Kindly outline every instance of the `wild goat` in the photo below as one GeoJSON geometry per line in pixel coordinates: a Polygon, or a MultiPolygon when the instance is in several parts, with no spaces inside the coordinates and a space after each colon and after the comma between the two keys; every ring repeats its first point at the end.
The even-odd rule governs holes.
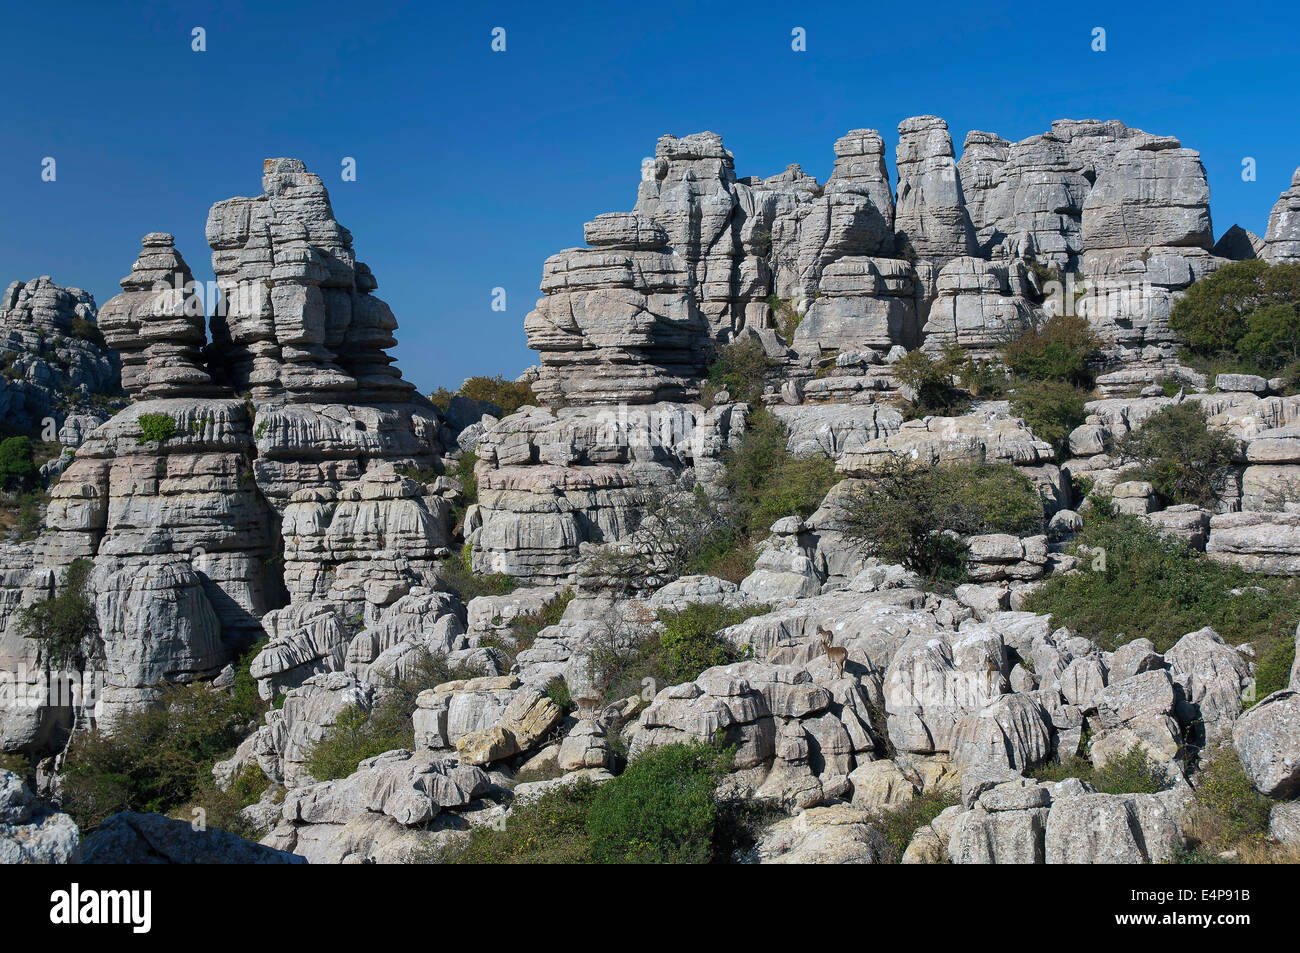
{"type": "Polygon", "coordinates": [[[818,626],[818,631],[825,655],[837,669],[839,677],[843,677],[847,660],[847,648],[832,645],[833,633],[825,627],[818,626]]]}

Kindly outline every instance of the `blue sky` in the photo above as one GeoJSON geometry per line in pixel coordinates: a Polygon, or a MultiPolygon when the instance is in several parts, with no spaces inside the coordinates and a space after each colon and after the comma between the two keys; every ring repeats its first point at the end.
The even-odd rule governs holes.
{"type": "Polygon", "coordinates": [[[642,159],[661,134],[714,130],[736,156],[738,175],[771,175],[795,161],[823,181],[831,169],[833,141],[851,127],[881,129],[892,166],[897,122],[914,114],[946,117],[958,147],[969,129],[989,130],[1014,140],[1045,131],[1055,118],[1116,118],[1200,150],[1209,174],[1216,236],[1237,222],[1263,235],[1270,208],[1300,162],[1299,75],[1293,4],[1180,4],[1165,13],[1136,3],[1075,5],[963,4],[665,3],[465,4],[318,2],[80,3],[8,4],[0,69],[0,282],[50,273],[60,283],[89,288],[101,304],[117,291],[147,231],[170,231],[199,279],[212,278],[203,228],[208,206],[228,196],[258,194],[263,157],[301,157],[329,186],[336,210],[399,320],[397,357],[404,373],[425,391],[481,373],[516,375],[534,361],[521,327],[535,301],[544,257],[582,242],[582,223],[602,212],[632,208],[642,159]],[[344,156],[357,159],[357,181],[340,181],[344,156]],[[207,52],[191,51],[191,29],[206,29],[207,52]],[[57,181],[41,182],[41,160],[57,160],[57,181]],[[489,49],[494,27],[506,29],[506,52],[489,49]],[[807,52],[790,50],[794,27],[806,30],[807,52]],[[1106,52],[1091,50],[1093,27],[1106,29],[1106,52]],[[491,310],[494,287],[506,288],[507,311],[491,310]],[[1256,159],[1257,181],[1242,182],[1241,162],[1256,159]]]}

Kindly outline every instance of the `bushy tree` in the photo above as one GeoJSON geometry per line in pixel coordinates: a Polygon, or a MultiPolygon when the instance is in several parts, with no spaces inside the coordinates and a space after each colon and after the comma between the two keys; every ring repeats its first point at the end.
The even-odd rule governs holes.
{"type": "Polygon", "coordinates": [[[469,400],[484,402],[500,408],[503,415],[511,415],[524,405],[535,405],[537,400],[530,383],[509,380],[500,375],[490,376],[477,375],[466,379],[458,390],[450,391],[445,388],[440,388],[430,395],[430,399],[441,411],[446,412],[452,398],[459,395],[469,400]]]}
{"type": "Polygon", "coordinates": [[[93,563],[90,559],[77,559],[63,573],[56,596],[22,609],[17,626],[24,636],[39,643],[46,662],[56,669],[78,666],[92,649],[93,642],[100,632],[89,584],[93,563]]]}
{"type": "Polygon", "coordinates": [[[712,858],[715,824],[719,812],[714,793],[718,782],[731,766],[732,750],[721,751],[705,743],[668,745],[650,750],[633,760],[622,775],[599,788],[591,802],[587,823],[594,860],[601,863],[704,863],[712,858]]]}
{"type": "Polygon", "coordinates": [[[31,440],[25,436],[13,436],[0,441],[0,489],[7,491],[22,491],[30,489],[36,484],[39,472],[34,460],[34,450],[31,440]]]}
{"type": "Polygon", "coordinates": [[[763,393],[768,372],[775,366],[775,362],[768,356],[762,343],[754,338],[745,338],[726,345],[718,350],[716,358],[707,373],[708,384],[714,392],[727,390],[732,400],[753,404],[758,402],[763,393]]]}
{"type": "Polygon", "coordinates": [[[1219,497],[1225,469],[1233,462],[1235,442],[1220,430],[1208,428],[1206,410],[1197,402],[1185,401],[1164,408],[1147,418],[1138,429],[1127,434],[1119,441],[1118,450],[1123,458],[1136,464],[1125,476],[1150,482],[1161,500],[1168,505],[1189,503],[1211,508],[1219,497]]]}
{"type": "Polygon", "coordinates": [[[1066,381],[1048,379],[1020,383],[1009,401],[1012,411],[1023,418],[1035,435],[1051,444],[1059,453],[1067,446],[1069,434],[1086,420],[1085,404],[1089,398],[1088,392],[1066,381]]]}
{"type": "Polygon", "coordinates": [[[1010,465],[948,464],[926,469],[901,456],[891,457],[853,492],[845,508],[844,519],[847,533],[868,543],[874,555],[883,561],[900,564],[929,578],[955,580],[961,577],[966,548],[961,536],[1000,532],[1023,535],[1041,530],[1044,512],[1042,498],[1031,482],[1010,465]]]}
{"type": "Polygon", "coordinates": [[[1261,353],[1276,361],[1276,348],[1286,351],[1292,348],[1291,320],[1278,306],[1294,310],[1300,303],[1300,264],[1291,263],[1271,265],[1261,260],[1249,260],[1225,265],[1207,277],[1193,283],[1174,305],[1170,315],[1170,326],[1183,344],[1195,354],[1207,357],[1236,353],[1244,357],[1250,352],[1261,353]],[[1267,311],[1266,315],[1253,325],[1251,316],[1267,311]],[[1248,344],[1242,349],[1243,340],[1252,335],[1248,344]]]}
{"type": "Polygon", "coordinates": [[[1028,381],[1063,381],[1081,387],[1090,388],[1093,382],[1093,368],[1101,342],[1085,318],[1074,314],[1053,314],[1045,320],[1026,324],[1002,346],[1002,361],[1014,375],[1028,381]]]}
{"type": "Polygon", "coordinates": [[[1247,319],[1247,331],[1237,343],[1237,351],[1241,358],[1252,363],[1262,370],[1275,371],[1300,358],[1300,312],[1295,304],[1274,302],[1266,305],[1250,314],[1247,319]]]}
{"type": "Polygon", "coordinates": [[[964,351],[959,346],[949,345],[937,356],[918,349],[910,352],[893,366],[893,376],[912,393],[909,403],[905,408],[905,417],[914,418],[929,415],[947,416],[963,413],[969,404],[968,396],[953,385],[954,377],[960,374],[965,364],[964,351]]]}

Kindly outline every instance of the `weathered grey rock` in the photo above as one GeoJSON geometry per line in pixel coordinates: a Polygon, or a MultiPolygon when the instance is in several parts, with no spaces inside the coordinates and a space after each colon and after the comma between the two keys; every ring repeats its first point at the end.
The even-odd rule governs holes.
{"type": "Polygon", "coordinates": [[[896,160],[899,176],[895,216],[895,229],[900,247],[910,245],[921,258],[931,260],[940,268],[951,259],[975,253],[974,231],[964,203],[950,136],[946,121],[934,116],[921,116],[904,120],[898,126],[899,142],[896,160]]]}
{"type": "Polygon", "coordinates": [[[60,864],[70,862],[77,854],[80,838],[78,828],[70,816],[54,811],[35,797],[22,777],[11,771],[0,769],[0,864],[60,864]]]}
{"type": "Polygon", "coordinates": [[[1291,801],[1275,804],[1270,813],[1269,826],[1269,835],[1284,846],[1293,848],[1300,847],[1300,801],[1291,801]]]}
{"type": "Polygon", "coordinates": [[[45,439],[43,422],[49,417],[60,429],[78,415],[69,413],[68,404],[89,409],[90,397],[105,398],[120,394],[120,362],[117,355],[95,339],[96,306],[92,294],[77,288],[65,288],[55,283],[48,275],[25,282],[11,282],[0,296],[0,364],[5,370],[0,376],[0,417],[9,429],[45,439]]]}
{"type": "Polygon", "coordinates": [[[959,345],[978,355],[989,356],[997,352],[1008,337],[1014,337],[1041,318],[1041,313],[1030,296],[1033,290],[1025,262],[1018,258],[993,262],[974,257],[958,257],[947,262],[937,274],[934,297],[923,330],[926,350],[938,350],[947,345],[959,345]]]}
{"type": "Polygon", "coordinates": [[[204,324],[204,307],[189,267],[174,246],[173,235],[155,232],[143,236],[143,248],[129,275],[120,281],[123,293],[106,302],[99,316],[105,341],[122,355],[122,381],[124,389],[135,398],[211,397],[220,393],[204,366],[201,351],[207,340],[204,324]]]}
{"type": "Polygon", "coordinates": [[[1250,667],[1245,657],[1235,649],[1226,645],[1212,628],[1208,627],[1183,636],[1164,656],[1171,673],[1180,679],[1186,694],[1180,701],[1188,710],[1180,712],[1180,720],[1195,727],[1196,742],[1203,746],[1213,746],[1228,736],[1241,709],[1243,692],[1251,682],[1250,667]]]}
{"type": "Polygon", "coordinates": [[[1134,137],[1132,146],[1118,150],[1083,202],[1082,243],[1088,250],[1161,246],[1211,248],[1212,230],[1209,209],[1209,190],[1204,169],[1196,151],[1181,148],[1179,141],[1170,137],[1134,137]]]}
{"type": "Polygon", "coordinates": [[[1260,792],[1272,797],[1286,798],[1300,788],[1300,692],[1283,690],[1269,695],[1239,717],[1232,728],[1232,740],[1245,771],[1260,792]]]}
{"type": "Polygon", "coordinates": [[[1268,512],[1217,513],[1211,520],[1210,535],[1206,548],[1207,555],[1218,561],[1237,565],[1249,572],[1254,572],[1266,575],[1293,575],[1300,572],[1300,513],[1268,512]]]}
{"type": "Polygon", "coordinates": [[[307,862],[303,857],[254,843],[220,829],[195,830],[191,823],[157,814],[129,812],[116,813],[101,823],[84,841],[77,862],[83,864],[301,864],[307,862]]]}
{"type": "Polygon", "coordinates": [[[1049,864],[1110,863],[1167,863],[1175,848],[1182,845],[1180,819],[1187,794],[1183,792],[1166,792],[1162,794],[1123,794],[1117,795],[1094,793],[1063,797],[1053,800],[1045,831],[1045,862],[1049,864]]]}
{"type": "Polygon", "coordinates": [[[843,804],[809,809],[777,823],[765,831],[753,851],[752,862],[777,864],[844,863],[864,864],[880,862],[884,856],[885,844],[870,824],[870,813],[859,808],[843,804]]]}
{"type": "Polygon", "coordinates": [[[1271,212],[1265,238],[1266,245],[1260,257],[1274,263],[1282,263],[1300,260],[1300,167],[1292,176],[1289,190],[1282,193],[1271,212]]]}

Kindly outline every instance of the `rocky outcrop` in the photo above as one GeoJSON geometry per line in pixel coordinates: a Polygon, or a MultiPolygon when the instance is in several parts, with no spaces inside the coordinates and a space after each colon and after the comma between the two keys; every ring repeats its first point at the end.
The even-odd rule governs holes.
{"type": "Polygon", "coordinates": [[[78,864],[306,864],[305,858],[283,851],[265,847],[219,829],[196,830],[190,822],[153,814],[121,812],[104,820],[82,844],[78,864]]]}
{"type": "Polygon", "coordinates": [[[896,159],[898,171],[897,203],[895,213],[895,230],[899,249],[910,246],[916,255],[940,268],[952,259],[975,254],[976,248],[974,230],[964,200],[951,138],[945,121],[932,115],[905,119],[898,127],[899,141],[896,159]]]}
{"type": "MultiPolygon", "coordinates": [[[[48,275],[25,282],[15,281],[8,285],[0,298],[0,416],[7,429],[49,440],[45,419],[55,420],[55,431],[60,430],[71,414],[89,412],[97,424],[106,418],[101,406],[113,404],[120,395],[120,361],[105,345],[96,323],[97,313],[93,295],[78,288],[66,288],[54,283],[48,275]]],[[[68,439],[65,445],[75,448],[80,440],[68,439]]]]}
{"type": "Polygon", "coordinates": [[[1260,257],[1274,263],[1280,263],[1300,261],[1300,167],[1292,176],[1289,190],[1282,193],[1272,210],[1264,240],[1265,246],[1260,257]]]}
{"type": "Polygon", "coordinates": [[[706,410],[697,405],[656,405],[631,409],[565,408],[554,413],[540,409],[522,410],[489,429],[478,449],[478,505],[466,515],[466,541],[472,546],[474,569],[485,572],[502,572],[540,582],[574,579],[584,543],[612,543],[629,537],[639,528],[648,501],[700,484],[706,487],[718,476],[721,452],[740,438],[747,407],[728,404],[706,410]]]}
{"type": "Polygon", "coordinates": [[[0,864],[61,864],[70,862],[76,857],[80,844],[80,835],[76,824],[68,815],[54,811],[36,798],[24,780],[13,772],[0,768],[0,864]]]}
{"type": "MultiPolygon", "coordinates": [[[[293,602],[293,613],[271,623],[277,639],[259,670],[266,685],[280,690],[342,663],[351,638],[414,588],[434,586],[433,564],[448,551],[450,505],[442,495],[396,471],[433,468],[440,463],[442,418],[390,364],[395,318],[376,296],[372,272],[355,258],[350,233],[334,219],[325,188],[298,160],[267,160],[261,197],[219,202],[210,213],[207,230],[221,294],[209,344],[193,274],[167,234],[150,233],[119,294],[102,309],[102,334],[122,356],[122,384],[136,402],[86,437],[52,490],[45,531],[32,549],[33,568],[5,578],[6,600],[23,606],[50,595],[65,569],[76,559],[94,559],[87,595],[95,605],[99,632],[87,664],[106,683],[87,715],[109,726],[122,714],[153,703],[160,684],[210,678],[263,634],[262,616],[293,602]],[[346,634],[323,624],[326,618],[347,621],[346,634]]],[[[1,718],[6,751],[37,745],[48,719],[6,711],[1,718]]],[[[8,623],[0,629],[0,656],[37,673],[49,664],[8,623]]],[[[371,666],[393,644],[378,635],[359,666],[371,666]]],[[[41,285],[34,299],[58,301],[58,294],[41,285]]]]}

